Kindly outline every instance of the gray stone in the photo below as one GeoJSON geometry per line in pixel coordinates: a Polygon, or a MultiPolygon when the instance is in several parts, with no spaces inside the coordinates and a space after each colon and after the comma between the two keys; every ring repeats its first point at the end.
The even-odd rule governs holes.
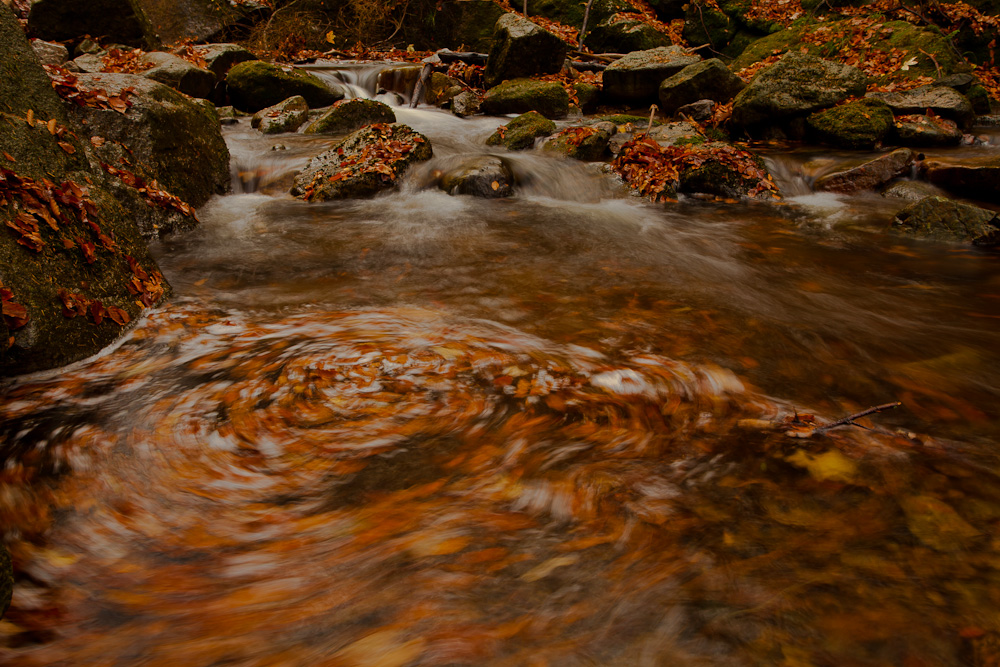
{"type": "Polygon", "coordinates": [[[843,193],[850,193],[878,189],[890,181],[908,172],[915,158],[914,153],[909,149],[901,148],[873,159],[863,161],[859,163],[819,177],[814,184],[815,190],[843,193]]]}
{"type": "Polygon", "coordinates": [[[194,47],[195,51],[205,60],[208,70],[215,74],[218,81],[223,81],[231,68],[237,64],[257,59],[255,55],[243,47],[236,44],[226,43],[216,43],[197,46],[194,47]]]}
{"type": "Polygon", "coordinates": [[[789,52],[781,60],[760,72],[746,88],[735,97],[731,121],[734,126],[751,132],[762,126],[782,123],[790,117],[801,116],[838,104],[849,97],[864,94],[868,80],[861,70],[797,52],[789,52]]]}
{"type": "Polygon", "coordinates": [[[391,107],[375,100],[357,98],[339,102],[308,126],[305,131],[306,134],[329,134],[348,133],[374,123],[396,123],[396,117],[391,107]]]}
{"type": "Polygon", "coordinates": [[[963,134],[955,121],[936,116],[916,115],[911,115],[904,118],[896,119],[893,124],[893,135],[896,141],[902,145],[916,147],[935,147],[957,145],[962,141],[963,134]]]}
{"type": "Polygon", "coordinates": [[[480,110],[481,100],[476,94],[471,91],[466,90],[452,98],[451,105],[451,110],[454,115],[461,117],[467,117],[477,114],[480,110]]]}
{"type": "Polygon", "coordinates": [[[695,121],[705,121],[711,119],[714,114],[716,106],[716,102],[709,99],[703,99],[682,106],[676,109],[675,115],[682,117],[687,117],[695,121]]]}
{"type": "Polygon", "coordinates": [[[690,53],[680,46],[671,46],[630,53],[608,66],[603,73],[604,94],[609,100],[633,103],[651,103],[657,101],[659,86],[663,80],[700,61],[700,56],[690,53]]]}
{"type": "Polygon", "coordinates": [[[402,173],[411,165],[431,158],[433,152],[429,140],[406,125],[398,124],[368,126],[353,133],[331,149],[310,160],[305,169],[297,175],[291,192],[294,196],[311,201],[322,201],[373,196],[380,192],[394,187],[402,173]],[[371,152],[370,148],[388,141],[410,147],[407,151],[398,151],[396,159],[387,159],[371,152]]]}
{"type": "Polygon", "coordinates": [[[186,60],[170,53],[160,52],[145,53],[140,62],[153,66],[141,74],[145,77],[169,86],[180,92],[195,98],[209,98],[216,84],[216,76],[208,70],[197,67],[186,60]]]}
{"type": "Polygon", "coordinates": [[[258,129],[265,134],[275,134],[295,131],[307,121],[309,113],[309,108],[304,98],[300,96],[294,96],[276,105],[257,112],[251,119],[251,127],[258,129]]]}
{"type": "Polygon", "coordinates": [[[701,100],[707,99],[725,103],[734,98],[746,85],[741,79],[730,71],[719,59],[714,58],[689,65],[679,72],[663,80],[659,87],[660,109],[666,114],[672,114],[680,107],[701,100]]]}
{"type": "Polygon", "coordinates": [[[60,66],[68,60],[69,56],[69,52],[67,48],[61,44],[51,42],[47,42],[39,39],[32,39],[31,44],[32,48],[43,65],[60,66]]]}
{"type": "Polygon", "coordinates": [[[100,56],[92,54],[84,54],[74,59],[72,63],[75,67],[77,71],[87,73],[98,73],[103,71],[104,67],[104,62],[100,56]]]}
{"type": "Polygon", "coordinates": [[[971,104],[967,98],[956,90],[947,86],[929,85],[907,91],[895,92],[870,92],[864,97],[880,100],[887,104],[896,115],[923,114],[930,110],[936,114],[953,120],[965,130],[972,124],[975,117],[971,104]]]}
{"type": "Polygon", "coordinates": [[[450,195],[469,195],[484,198],[499,198],[508,197],[513,194],[514,177],[510,168],[503,159],[495,156],[478,156],[464,161],[458,166],[447,170],[440,179],[439,187],[450,195]]]}
{"type": "Polygon", "coordinates": [[[494,29],[494,44],[489,53],[484,74],[485,85],[490,88],[504,81],[540,74],[557,73],[563,68],[566,52],[566,45],[560,38],[517,14],[507,13],[498,19],[494,29]]]}
{"type": "Polygon", "coordinates": [[[927,197],[936,196],[940,197],[946,195],[943,190],[925,181],[907,180],[898,180],[888,184],[881,192],[883,197],[915,202],[927,197]]]}

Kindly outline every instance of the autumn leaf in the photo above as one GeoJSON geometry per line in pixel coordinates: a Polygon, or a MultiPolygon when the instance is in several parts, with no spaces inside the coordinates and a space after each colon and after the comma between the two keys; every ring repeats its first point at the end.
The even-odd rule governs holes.
{"type": "Polygon", "coordinates": [[[130,322],[130,317],[127,312],[120,308],[113,306],[106,307],[107,316],[119,325],[124,326],[130,322]]]}
{"type": "Polygon", "coordinates": [[[74,154],[76,151],[75,147],[70,144],[66,142],[61,142],[61,140],[58,144],[60,148],[64,151],[69,154],[74,154]]]}

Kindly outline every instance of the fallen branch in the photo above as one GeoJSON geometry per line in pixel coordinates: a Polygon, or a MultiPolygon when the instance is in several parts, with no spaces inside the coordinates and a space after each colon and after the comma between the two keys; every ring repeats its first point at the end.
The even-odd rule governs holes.
{"type": "Polygon", "coordinates": [[[824,432],[842,426],[851,425],[863,428],[868,428],[854,422],[855,420],[872,414],[878,413],[901,406],[902,402],[896,401],[896,402],[875,406],[851,415],[829,424],[817,427],[813,432],[818,433],[824,432]]]}

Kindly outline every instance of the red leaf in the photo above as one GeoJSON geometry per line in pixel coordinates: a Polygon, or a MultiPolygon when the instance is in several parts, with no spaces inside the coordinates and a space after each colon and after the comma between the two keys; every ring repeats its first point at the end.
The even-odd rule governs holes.
{"type": "Polygon", "coordinates": [[[120,308],[112,306],[106,308],[107,316],[109,317],[118,324],[123,326],[129,322],[130,322],[130,317],[127,312],[120,308]]]}

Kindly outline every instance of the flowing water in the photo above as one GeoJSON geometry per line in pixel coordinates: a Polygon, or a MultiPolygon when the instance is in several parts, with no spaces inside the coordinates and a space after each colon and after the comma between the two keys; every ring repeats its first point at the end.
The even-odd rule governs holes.
{"type": "Polygon", "coordinates": [[[176,293],[111,351],[57,372],[22,378],[2,390],[0,528],[18,569],[14,604],[0,626],[0,663],[7,665],[622,665],[989,665],[1000,652],[1000,257],[971,247],[910,241],[886,229],[901,201],[811,193],[808,186],[819,152],[774,154],[769,160],[788,197],[782,204],[686,202],[658,206],[630,196],[595,166],[532,153],[509,155],[520,182],[513,199],[489,201],[420,188],[430,170],[488,151],[483,143],[500,119],[459,119],[438,110],[397,108],[398,118],[431,137],[436,158],[411,172],[399,190],[367,201],[306,204],[286,195],[293,173],[333,141],[304,135],[264,137],[242,124],[225,129],[233,156],[235,191],[200,210],[201,227],[153,248],[176,293]],[[902,407],[807,437],[815,426],[893,400],[902,407]]]}

